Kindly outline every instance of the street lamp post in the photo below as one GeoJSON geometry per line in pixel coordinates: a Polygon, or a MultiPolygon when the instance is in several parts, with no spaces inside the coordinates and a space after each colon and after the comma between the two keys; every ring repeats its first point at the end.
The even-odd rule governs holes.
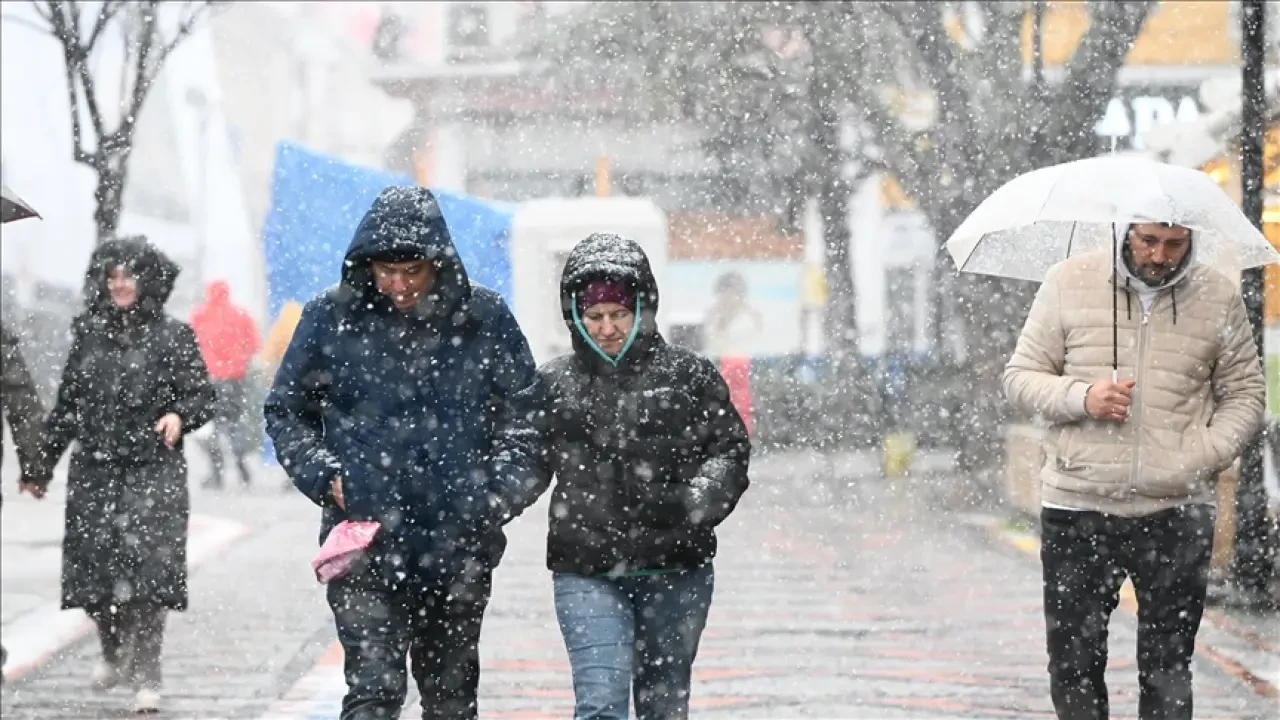
{"type": "MultiPolygon", "coordinates": [[[[1267,588],[1273,571],[1273,548],[1267,513],[1267,493],[1264,482],[1264,453],[1267,439],[1265,431],[1247,446],[1242,456],[1240,477],[1236,495],[1236,533],[1231,571],[1235,599],[1239,604],[1253,606],[1271,604],[1267,588]]],[[[1242,209],[1251,222],[1261,229],[1263,208],[1263,148],[1265,107],[1266,103],[1264,77],[1265,49],[1265,3],[1261,0],[1243,0],[1241,8],[1242,76],[1241,153],[1242,209]]],[[[1260,357],[1265,357],[1263,337],[1263,272],[1260,267],[1243,272],[1242,289],[1247,314],[1252,325],[1255,343],[1260,357]]]]}

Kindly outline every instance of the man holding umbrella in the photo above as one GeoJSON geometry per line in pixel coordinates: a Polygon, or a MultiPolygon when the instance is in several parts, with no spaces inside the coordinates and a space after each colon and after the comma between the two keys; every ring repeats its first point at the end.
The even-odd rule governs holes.
{"type": "MultiPolygon", "coordinates": [[[[45,410],[38,397],[36,390],[19,349],[17,336],[6,327],[0,324],[0,415],[8,424],[16,444],[24,489],[27,482],[42,480],[30,475],[38,464],[45,410]]],[[[33,210],[19,199],[6,187],[0,186],[0,223],[39,216],[33,210]]],[[[7,654],[0,645],[0,667],[7,654]]],[[[0,671],[0,682],[4,675],[0,671]]]]}
{"type": "Polygon", "coordinates": [[[1264,410],[1265,383],[1238,284],[1204,260],[1235,266],[1275,261],[1275,253],[1251,227],[1230,201],[1203,173],[1129,158],[1102,158],[1047,168],[1014,181],[987,200],[948,244],[962,269],[976,263],[994,275],[994,256],[982,257],[981,243],[993,240],[1007,254],[1034,250],[1060,261],[1046,272],[1004,376],[1004,389],[1012,404],[1053,424],[1041,478],[1042,563],[1051,695],[1059,719],[1105,719],[1110,715],[1106,684],[1108,623],[1126,576],[1133,582],[1138,606],[1139,717],[1192,719],[1191,660],[1205,602],[1215,519],[1213,484],[1259,430],[1264,410]],[[1000,227],[992,206],[1012,199],[1023,208],[1017,222],[1000,227]]]}

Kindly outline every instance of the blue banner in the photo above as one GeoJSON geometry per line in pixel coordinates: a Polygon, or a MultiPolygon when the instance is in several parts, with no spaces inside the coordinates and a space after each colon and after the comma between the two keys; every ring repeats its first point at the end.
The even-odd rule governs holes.
{"type": "MultiPolygon", "coordinates": [[[[272,183],[272,204],[264,225],[264,251],[267,269],[269,317],[273,323],[287,302],[303,303],[338,282],[343,258],[357,224],[379,194],[387,186],[416,184],[408,175],[355,165],[287,141],[278,143],[272,183]]],[[[513,208],[466,195],[433,189],[471,279],[500,293],[510,301],[511,281],[509,237],[513,208]]]]}

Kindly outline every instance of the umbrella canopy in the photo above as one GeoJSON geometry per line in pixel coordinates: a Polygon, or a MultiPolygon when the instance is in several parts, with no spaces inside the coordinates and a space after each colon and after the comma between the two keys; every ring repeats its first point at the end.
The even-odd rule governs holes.
{"type": "Polygon", "coordinates": [[[1211,178],[1203,172],[1131,156],[1106,156],[1047,167],[1017,177],[992,194],[960,225],[947,242],[947,249],[961,271],[1041,282],[1050,267],[1074,255],[1111,246],[1113,226],[1147,222],[1173,223],[1192,229],[1198,261],[1230,271],[1280,262],[1280,255],[1211,178]]]}
{"type": "Polygon", "coordinates": [[[39,214],[6,186],[0,184],[0,224],[33,217],[40,218],[39,214]]]}

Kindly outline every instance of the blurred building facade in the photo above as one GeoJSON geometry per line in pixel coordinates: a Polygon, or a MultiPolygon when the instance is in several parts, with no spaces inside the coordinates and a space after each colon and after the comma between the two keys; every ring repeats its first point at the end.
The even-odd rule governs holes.
{"type": "MultiPolygon", "coordinates": [[[[782,231],[769,218],[730,214],[712,163],[700,147],[704,130],[694,124],[655,118],[589,93],[566,94],[515,58],[511,41],[550,13],[573,12],[573,3],[523,2],[437,2],[429,3],[384,3],[370,43],[383,63],[373,76],[389,95],[411,101],[417,111],[387,153],[387,165],[413,173],[422,182],[512,201],[544,196],[592,194],[605,182],[610,193],[651,196],[671,217],[673,271],[708,286],[679,299],[697,315],[714,277],[731,269],[749,277],[789,278],[786,290],[759,282],[759,295],[777,312],[795,319],[775,335],[777,353],[821,348],[814,304],[824,296],[814,228],[805,228],[809,239],[782,231]]],[[[1100,152],[1145,148],[1153,131],[1200,121],[1210,109],[1201,88],[1212,81],[1239,76],[1238,2],[1166,2],[1155,6],[1119,77],[1119,88],[1097,128],[1100,152]]],[[[928,352],[939,336],[930,325],[939,240],[890,176],[872,175],[851,199],[852,252],[861,342],[864,354],[928,352]]],[[[1088,11],[1082,3],[1046,2],[1040,41],[1048,80],[1057,80],[1088,26],[1088,11]]],[[[1029,17],[1023,30],[1023,55],[1029,73],[1034,39],[1029,17]]],[[[957,35],[974,19],[961,10],[953,18],[957,35]]],[[[930,98],[908,106],[928,110],[930,98]]]]}
{"type": "Polygon", "coordinates": [[[367,43],[378,17],[377,3],[341,2],[244,2],[228,4],[210,23],[221,99],[255,231],[259,235],[269,206],[271,177],[277,141],[291,140],[354,163],[382,167],[386,148],[412,117],[412,104],[391,98],[371,82],[375,59],[367,43]]]}
{"type": "MultiPolygon", "coordinates": [[[[42,212],[43,220],[6,226],[2,247],[4,271],[17,299],[27,308],[41,307],[62,317],[77,309],[84,269],[96,241],[93,171],[73,160],[70,112],[61,50],[29,3],[6,4],[1,23],[0,104],[4,180],[42,212]]],[[[137,120],[118,233],[144,233],[184,267],[169,308],[181,315],[199,300],[201,279],[207,266],[234,268],[243,263],[244,252],[253,247],[241,194],[217,111],[202,122],[183,99],[190,96],[217,97],[207,26],[200,26],[169,56],[137,120]],[[220,239],[216,245],[202,241],[208,236],[220,239]]],[[[110,35],[120,26],[113,26],[94,51],[92,71],[107,124],[113,124],[120,104],[114,100],[128,69],[121,39],[110,35]]],[[[252,303],[255,288],[249,273],[237,273],[231,279],[236,294],[252,303]]]]}
{"type": "Polygon", "coordinates": [[[374,77],[389,95],[413,101],[417,113],[387,153],[387,166],[413,174],[422,183],[512,202],[550,196],[569,197],[598,194],[650,197],[669,217],[671,281],[664,290],[664,305],[676,309],[672,321],[685,328],[697,328],[711,310],[715,278],[734,272],[747,280],[752,301],[767,319],[759,354],[799,352],[804,338],[800,299],[804,241],[800,232],[782,232],[771,217],[726,211],[731,205],[713,161],[702,151],[703,130],[694,123],[647,114],[645,110],[617,100],[620,90],[571,92],[528,62],[517,59],[513,40],[537,27],[540,22],[585,4],[557,2],[435,2],[431,3],[383,3],[384,15],[374,42],[383,64],[374,77]]]}
{"type": "MultiPolygon", "coordinates": [[[[169,310],[183,316],[201,299],[205,282],[219,277],[231,283],[233,298],[264,322],[266,291],[260,237],[269,204],[276,143],[287,138],[361,164],[381,166],[386,149],[413,115],[412,104],[389,97],[371,82],[372,51],[359,37],[362,21],[369,36],[375,28],[378,8],[364,3],[266,2],[221,4],[168,59],[139,117],[124,199],[121,233],[145,233],[184,267],[169,310]]],[[[3,79],[0,83],[4,180],[42,212],[44,220],[6,226],[2,248],[6,290],[27,307],[40,303],[76,306],[79,283],[94,242],[92,172],[72,160],[69,112],[60,50],[27,3],[6,3],[2,26],[3,79]]],[[[123,57],[114,43],[103,42],[94,62],[100,93],[119,85],[123,57]]]]}

